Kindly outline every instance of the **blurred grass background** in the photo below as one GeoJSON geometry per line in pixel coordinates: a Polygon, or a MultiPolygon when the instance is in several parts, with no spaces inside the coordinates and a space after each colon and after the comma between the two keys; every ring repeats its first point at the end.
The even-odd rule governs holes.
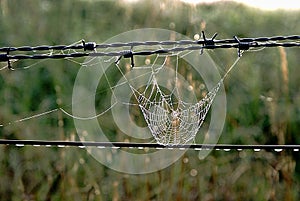
{"type": "MultiPolygon", "coordinates": [[[[125,175],[109,169],[90,157],[85,150],[77,148],[53,148],[0,146],[0,200],[208,200],[299,200],[300,158],[298,152],[236,151],[214,151],[204,160],[199,160],[196,151],[189,151],[178,161],[166,169],[147,175],[125,175]]],[[[0,46],[42,45],[70,44],[83,38],[87,41],[94,41],[100,43],[117,34],[134,29],[147,27],[170,29],[191,37],[204,29],[209,37],[218,31],[220,38],[230,38],[234,35],[241,37],[251,37],[300,34],[300,11],[265,11],[230,2],[202,5],[190,5],[175,1],[139,1],[132,3],[121,1],[57,0],[50,1],[44,0],[39,1],[33,0],[22,1],[12,0],[0,0],[0,46]]],[[[225,82],[227,97],[227,116],[224,130],[219,143],[261,144],[300,144],[299,131],[300,127],[299,48],[267,48],[260,52],[246,53],[234,71],[225,82]]],[[[0,72],[0,122],[5,123],[56,107],[71,104],[71,93],[76,74],[80,66],[73,63],[63,61],[47,61],[27,70],[13,71],[4,70],[0,72]]],[[[53,113],[37,119],[4,127],[0,131],[1,138],[13,139],[78,140],[72,119],[65,117],[60,113],[53,113]]],[[[235,50],[219,51],[213,52],[212,57],[219,66],[228,66],[236,57],[235,50]]],[[[25,66],[27,62],[19,61],[15,66],[25,66]]]]}

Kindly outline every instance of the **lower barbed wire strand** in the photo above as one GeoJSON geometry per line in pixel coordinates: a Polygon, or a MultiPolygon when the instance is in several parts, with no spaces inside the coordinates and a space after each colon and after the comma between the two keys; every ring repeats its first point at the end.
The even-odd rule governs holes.
{"type": "Polygon", "coordinates": [[[296,145],[251,145],[229,144],[185,144],[167,145],[163,145],[155,143],[141,143],[119,142],[106,142],[84,141],[60,141],[38,140],[14,140],[0,139],[0,144],[4,145],[29,146],[49,146],[72,147],[91,147],[112,148],[116,147],[121,148],[151,148],[180,149],[203,150],[227,150],[225,151],[234,150],[238,151],[243,150],[252,150],[256,151],[265,150],[271,150],[276,152],[280,152],[284,150],[292,150],[296,152],[300,151],[300,145],[294,144],[296,145]]]}

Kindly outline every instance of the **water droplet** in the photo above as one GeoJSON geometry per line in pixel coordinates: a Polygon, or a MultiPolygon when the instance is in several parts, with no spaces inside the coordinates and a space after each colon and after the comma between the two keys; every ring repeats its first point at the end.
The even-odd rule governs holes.
{"type": "Polygon", "coordinates": [[[56,147],[63,148],[66,146],[64,145],[59,145],[56,147]]]}
{"type": "Polygon", "coordinates": [[[280,152],[284,149],[274,149],[275,152],[280,152]]]}
{"type": "Polygon", "coordinates": [[[231,150],[232,149],[222,149],[227,152],[231,150]]]}
{"type": "Polygon", "coordinates": [[[292,151],[297,152],[299,151],[299,149],[295,149],[292,151]]]}
{"type": "Polygon", "coordinates": [[[237,149],[237,151],[242,151],[244,149],[237,149]]]}
{"type": "Polygon", "coordinates": [[[36,144],[32,145],[35,147],[40,147],[42,145],[36,144]]]}
{"type": "Polygon", "coordinates": [[[186,157],[184,158],[183,159],[183,163],[188,163],[189,161],[190,160],[186,157]]]}
{"type": "Polygon", "coordinates": [[[194,36],[194,40],[199,40],[200,39],[200,35],[199,34],[195,34],[194,36]]]}
{"type": "Polygon", "coordinates": [[[97,146],[97,148],[101,149],[105,148],[105,146],[97,146]]]}
{"type": "Polygon", "coordinates": [[[193,177],[197,176],[198,172],[196,169],[192,169],[190,172],[190,175],[193,177]]]}
{"type": "Polygon", "coordinates": [[[24,147],[24,144],[16,144],[17,147],[24,147]]]}
{"type": "Polygon", "coordinates": [[[255,152],[257,152],[261,151],[261,149],[254,149],[255,152]]]}
{"type": "Polygon", "coordinates": [[[145,64],[148,65],[152,62],[151,61],[148,57],[146,60],[145,58],[145,64]]]}
{"type": "Polygon", "coordinates": [[[82,146],[78,146],[79,148],[83,148],[87,147],[83,145],[82,146]]]}

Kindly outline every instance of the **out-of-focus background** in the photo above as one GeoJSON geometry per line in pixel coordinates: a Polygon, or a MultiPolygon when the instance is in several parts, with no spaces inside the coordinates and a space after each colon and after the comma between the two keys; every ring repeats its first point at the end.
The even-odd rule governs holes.
{"type": "MultiPolygon", "coordinates": [[[[182,158],[168,168],[150,174],[140,175],[121,174],[100,164],[83,149],[76,148],[18,147],[0,145],[0,200],[191,200],[299,200],[300,158],[298,152],[288,151],[277,152],[273,151],[214,151],[203,160],[199,160],[197,152],[192,150],[186,152],[182,158]]],[[[204,30],[209,37],[218,32],[218,38],[231,38],[235,35],[242,37],[252,37],[282,35],[295,35],[300,33],[300,10],[267,10],[256,8],[233,2],[218,2],[211,4],[198,4],[167,0],[159,1],[102,1],[82,0],[28,1],[0,0],[0,46],[6,46],[71,44],[82,39],[100,43],[120,33],[139,28],[157,28],[170,29],[192,38],[204,30]]],[[[245,144],[300,144],[300,99],[299,48],[267,48],[262,51],[247,53],[243,56],[236,69],[225,82],[227,98],[227,114],[224,130],[218,143],[245,144]]],[[[7,69],[0,71],[0,123],[3,124],[54,108],[70,104],[73,84],[80,65],[64,60],[52,61],[48,60],[25,70],[11,71],[7,69]]],[[[16,123],[0,128],[0,138],[5,139],[79,140],[72,119],[59,112],[27,121],[16,123]]],[[[212,57],[219,66],[229,66],[236,57],[235,50],[211,51],[212,57]]],[[[17,67],[31,65],[30,61],[19,61],[13,64],[17,67]]]]}

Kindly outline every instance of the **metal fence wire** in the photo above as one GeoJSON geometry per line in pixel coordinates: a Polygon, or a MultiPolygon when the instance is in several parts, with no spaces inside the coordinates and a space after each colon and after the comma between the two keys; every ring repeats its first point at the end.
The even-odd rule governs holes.
{"type": "MultiPolygon", "coordinates": [[[[14,60],[33,59],[37,60],[44,59],[60,59],[67,58],[90,57],[113,56],[133,59],[134,56],[141,55],[145,56],[149,55],[179,52],[187,50],[198,50],[202,51],[204,49],[229,49],[234,48],[238,50],[238,56],[241,56],[241,52],[253,48],[259,48],[264,47],[268,48],[273,47],[299,47],[300,45],[299,38],[300,40],[300,35],[299,35],[264,37],[250,38],[239,38],[235,36],[231,39],[226,39],[216,40],[217,33],[211,38],[207,39],[203,31],[202,34],[202,39],[198,40],[163,41],[139,41],[124,43],[98,44],[94,42],[86,42],[82,39],[81,44],[69,45],[58,45],[52,46],[44,45],[32,47],[33,46],[9,47],[0,47],[0,52],[5,52],[0,55],[0,62],[8,62],[8,67],[10,67],[10,60],[14,60]],[[160,46],[161,48],[155,50],[135,51],[132,49],[138,46],[160,46]],[[45,54],[37,52],[42,51],[51,51],[49,50],[56,51],[75,50],[80,52],[73,53],[45,54]],[[112,48],[121,48],[119,47],[127,48],[130,50],[120,51],[105,52],[98,51],[99,49],[112,48]],[[169,46],[172,45],[176,47],[168,48],[163,48],[163,46],[169,46]],[[13,54],[17,52],[26,52],[22,54],[13,54]],[[27,52],[33,52],[33,54],[24,54],[27,52]]],[[[134,65],[133,60],[132,64],[134,65]]]]}

